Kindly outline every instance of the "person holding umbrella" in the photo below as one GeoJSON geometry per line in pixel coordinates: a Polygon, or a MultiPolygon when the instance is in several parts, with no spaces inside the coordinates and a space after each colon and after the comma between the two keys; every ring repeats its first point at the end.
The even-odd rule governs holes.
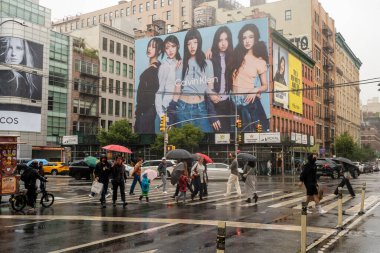
{"type": "Polygon", "coordinates": [[[342,165],[344,173],[343,176],[342,180],[338,186],[336,188],[334,192],[335,195],[338,195],[338,187],[344,187],[344,185],[346,185],[349,192],[353,198],[356,197],[355,193],[349,180],[351,176],[351,175],[348,169],[348,166],[346,165],[341,161],[338,162],[342,165]]]}
{"type": "Polygon", "coordinates": [[[231,173],[228,180],[227,185],[227,190],[226,194],[223,195],[226,196],[230,196],[231,194],[232,185],[234,184],[238,194],[238,197],[241,197],[241,191],[239,181],[238,166],[238,162],[236,156],[237,155],[233,153],[230,155],[233,160],[230,166],[231,173]]]}
{"type": "Polygon", "coordinates": [[[133,181],[131,186],[130,189],[129,195],[134,195],[134,190],[137,183],[137,181],[140,185],[141,188],[141,177],[140,179],[141,173],[141,165],[143,161],[143,159],[142,158],[138,158],[138,162],[137,162],[131,175],[133,176],[133,181]]]}
{"type": "Polygon", "coordinates": [[[120,186],[120,190],[121,198],[123,202],[123,206],[124,208],[127,204],[125,194],[125,185],[127,177],[125,169],[123,163],[123,159],[120,155],[116,159],[116,160],[111,169],[112,173],[112,178],[113,194],[112,198],[114,207],[116,206],[117,194],[117,190],[120,186]]]}
{"type": "Polygon", "coordinates": [[[192,182],[192,183],[194,186],[194,191],[191,196],[192,201],[194,198],[198,193],[199,191],[199,196],[200,200],[203,200],[203,185],[205,181],[205,171],[203,163],[203,157],[199,156],[201,157],[198,157],[198,161],[194,164],[191,170],[192,182]]]}
{"type": "Polygon", "coordinates": [[[244,167],[243,176],[244,177],[246,178],[245,183],[245,190],[247,197],[248,197],[246,201],[247,203],[251,203],[251,198],[252,196],[255,202],[256,203],[258,199],[256,188],[257,176],[256,178],[257,172],[257,168],[256,170],[255,162],[251,161],[247,161],[244,167]]]}

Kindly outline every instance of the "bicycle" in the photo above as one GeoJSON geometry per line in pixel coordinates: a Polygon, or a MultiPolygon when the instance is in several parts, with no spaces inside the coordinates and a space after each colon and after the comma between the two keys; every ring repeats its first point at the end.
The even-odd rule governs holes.
{"type": "MultiPolygon", "coordinates": [[[[26,191],[21,191],[20,193],[16,194],[12,194],[9,200],[10,203],[13,210],[18,211],[20,211],[24,209],[27,203],[27,198],[26,191]]],[[[54,196],[53,194],[46,191],[46,182],[42,182],[43,186],[41,191],[36,193],[42,193],[42,196],[40,200],[40,204],[44,207],[47,208],[53,205],[54,201],[54,196]]]]}

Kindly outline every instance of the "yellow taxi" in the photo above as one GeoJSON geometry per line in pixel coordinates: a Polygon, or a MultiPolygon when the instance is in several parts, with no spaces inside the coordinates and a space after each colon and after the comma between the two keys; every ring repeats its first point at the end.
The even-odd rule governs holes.
{"type": "Polygon", "coordinates": [[[55,175],[62,174],[68,174],[69,170],[69,166],[63,162],[49,162],[48,164],[43,166],[44,173],[49,174],[55,175]]]}

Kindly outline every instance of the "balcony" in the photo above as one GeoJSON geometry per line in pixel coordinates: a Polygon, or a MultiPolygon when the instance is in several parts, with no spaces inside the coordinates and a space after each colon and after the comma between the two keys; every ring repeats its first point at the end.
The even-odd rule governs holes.
{"type": "Polygon", "coordinates": [[[326,26],[323,26],[322,31],[323,35],[326,35],[324,36],[329,37],[333,35],[332,31],[326,26]]]}
{"type": "Polygon", "coordinates": [[[92,85],[80,84],[79,83],[79,88],[78,90],[81,96],[82,95],[86,95],[98,97],[100,96],[99,93],[97,86],[92,85]]]}
{"type": "Polygon", "coordinates": [[[326,104],[334,104],[335,100],[334,96],[330,96],[326,98],[325,97],[324,102],[326,104]]]}
{"type": "Polygon", "coordinates": [[[95,113],[96,114],[92,113],[91,113],[90,109],[80,108],[79,112],[78,113],[79,116],[82,117],[100,118],[99,114],[95,113]]]}
{"type": "Polygon", "coordinates": [[[334,66],[333,65],[331,62],[328,62],[324,63],[323,67],[325,71],[332,71],[334,66]]]}
{"type": "Polygon", "coordinates": [[[336,67],[336,72],[341,76],[343,76],[343,72],[342,69],[337,66],[336,67]]]}
{"type": "Polygon", "coordinates": [[[331,54],[335,53],[334,52],[334,49],[330,44],[329,42],[325,42],[324,44],[323,42],[323,49],[326,53],[331,54]]]}
{"type": "Polygon", "coordinates": [[[325,82],[323,85],[324,88],[327,89],[335,87],[334,86],[334,84],[330,82],[325,82]]]}

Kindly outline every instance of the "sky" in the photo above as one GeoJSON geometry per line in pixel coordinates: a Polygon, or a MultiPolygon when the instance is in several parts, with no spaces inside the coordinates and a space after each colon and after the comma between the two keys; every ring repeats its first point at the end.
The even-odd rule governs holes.
{"type": "MultiPolygon", "coordinates": [[[[351,49],[363,64],[360,70],[360,80],[372,79],[380,77],[380,69],[376,62],[380,57],[380,50],[377,45],[380,41],[380,33],[377,26],[380,7],[380,1],[372,0],[319,0],[324,8],[335,21],[336,30],[342,34],[351,49]]],[[[72,16],[79,13],[85,13],[117,4],[119,0],[40,0],[40,5],[50,8],[52,11],[52,20],[59,19],[70,15],[72,16]]],[[[376,96],[380,97],[378,82],[374,83],[361,85],[361,93],[360,97],[363,104],[366,104],[368,99],[376,96]]],[[[237,0],[245,6],[249,5],[250,0],[237,0]]],[[[268,0],[268,2],[272,2],[276,0],[268,0]]]]}

